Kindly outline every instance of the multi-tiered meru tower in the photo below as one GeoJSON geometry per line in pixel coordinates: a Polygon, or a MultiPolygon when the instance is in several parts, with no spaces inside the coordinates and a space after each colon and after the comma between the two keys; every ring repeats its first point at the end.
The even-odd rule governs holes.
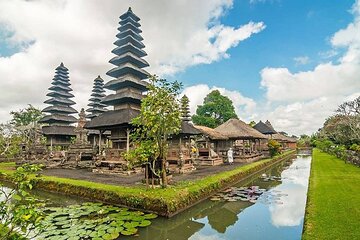
{"type": "Polygon", "coordinates": [[[91,94],[91,98],[89,100],[90,103],[88,104],[89,108],[85,111],[89,113],[86,117],[90,119],[94,119],[93,118],[98,116],[102,113],[108,111],[105,109],[106,105],[102,103],[101,102],[106,95],[105,94],[105,90],[103,89],[104,83],[103,79],[99,76],[94,80],[93,89],[91,94]]]}
{"type": "Polygon", "coordinates": [[[105,97],[102,101],[103,104],[113,106],[113,109],[104,113],[92,119],[86,126],[86,128],[95,129],[102,131],[111,130],[111,139],[113,143],[113,147],[119,149],[129,149],[129,132],[131,128],[130,121],[139,114],[140,107],[143,96],[143,92],[147,90],[147,83],[143,80],[149,77],[149,73],[142,69],[150,65],[142,58],[148,54],[142,49],[146,46],[142,43],[141,31],[139,22],[140,18],[135,15],[129,7],[127,12],[120,16],[120,22],[119,33],[115,36],[118,38],[114,43],[117,47],[111,52],[117,55],[108,62],[116,66],[106,73],[114,79],[106,83],[104,87],[116,92],[105,97]]]}
{"type": "Polygon", "coordinates": [[[47,126],[43,126],[42,129],[43,133],[47,138],[49,145],[58,145],[65,146],[70,144],[71,137],[75,136],[74,127],[69,125],[78,121],[74,116],[70,115],[78,112],[71,106],[76,103],[70,99],[75,96],[70,92],[72,91],[70,82],[68,74],[68,70],[62,62],[56,69],[55,75],[51,84],[52,86],[48,89],[51,91],[47,94],[50,98],[43,103],[51,105],[41,110],[49,114],[42,118],[38,123],[48,124],[47,126]]]}

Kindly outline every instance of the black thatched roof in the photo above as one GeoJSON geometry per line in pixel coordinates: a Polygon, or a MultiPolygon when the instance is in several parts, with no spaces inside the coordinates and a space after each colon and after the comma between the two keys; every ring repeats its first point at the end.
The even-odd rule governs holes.
{"type": "Polygon", "coordinates": [[[73,126],[43,126],[42,129],[43,134],[46,135],[61,135],[74,136],[76,135],[74,131],[75,127],[73,126]]]}
{"type": "Polygon", "coordinates": [[[273,134],[277,133],[272,127],[271,125],[266,124],[261,121],[260,121],[254,126],[254,130],[255,129],[262,133],[263,134],[273,134]]]}
{"type": "Polygon", "coordinates": [[[131,109],[121,109],[119,110],[109,111],[105,112],[94,118],[85,125],[85,128],[92,129],[109,129],[114,127],[121,126],[129,125],[132,119],[139,115],[139,110],[131,109]]]}
{"type": "Polygon", "coordinates": [[[201,134],[201,130],[200,132],[196,127],[195,129],[194,125],[187,121],[182,121],[181,124],[181,128],[179,134],[182,135],[197,135],[201,134]]]}

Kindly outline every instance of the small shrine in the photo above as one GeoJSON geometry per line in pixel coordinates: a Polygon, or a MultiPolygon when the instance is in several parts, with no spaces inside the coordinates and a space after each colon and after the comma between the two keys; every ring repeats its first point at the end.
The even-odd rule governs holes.
{"type": "Polygon", "coordinates": [[[84,109],[82,108],[79,114],[79,118],[77,126],[74,130],[74,131],[76,135],[75,142],[70,145],[67,154],[67,160],[69,163],[77,163],[74,165],[79,166],[90,166],[95,155],[95,151],[93,147],[93,145],[88,142],[88,130],[84,128],[85,125],[87,121],[86,120],[86,115],[84,109]],[[80,164],[79,161],[91,161],[89,162],[80,164]]]}

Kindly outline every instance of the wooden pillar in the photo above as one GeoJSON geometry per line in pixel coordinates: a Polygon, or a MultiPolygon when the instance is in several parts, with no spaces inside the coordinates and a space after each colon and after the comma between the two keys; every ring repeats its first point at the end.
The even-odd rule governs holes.
{"type": "Polygon", "coordinates": [[[126,136],[127,140],[126,145],[126,150],[128,154],[130,147],[130,131],[127,127],[126,132],[126,136]]]}
{"type": "Polygon", "coordinates": [[[99,154],[101,154],[101,138],[102,132],[103,131],[99,130],[99,154]]]}

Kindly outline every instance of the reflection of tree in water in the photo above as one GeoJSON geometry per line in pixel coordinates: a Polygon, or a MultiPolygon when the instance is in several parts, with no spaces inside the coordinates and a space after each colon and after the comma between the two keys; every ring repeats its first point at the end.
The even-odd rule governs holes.
{"type": "MultiPolygon", "coordinates": [[[[254,204],[240,201],[232,202],[204,201],[200,204],[202,205],[197,205],[169,219],[167,218],[159,218],[153,221],[149,227],[139,229],[139,233],[136,239],[140,240],[144,239],[169,240],[180,240],[187,239],[203,228],[205,224],[200,222],[200,220],[207,217],[209,225],[216,231],[221,234],[225,233],[228,227],[234,225],[241,216],[239,215],[242,210],[254,204]]],[[[255,185],[268,189],[276,186],[281,183],[277,181],[271,181],[265,182],[257,175],[245,181],[240,182],[235,186],[248,186],[255,185]]],[[[286,161],[265,171],[266,175],[279,176],[284,167],[288,166],[292,161],[286,161]]],[[[123,239],[134,239],[134,237],[126,238],[123,239]]]]}
{"type": "Polygon", "coordinates": [[[208,221],[212,228],[218,232],[219,233],[225,233],[227,228],[230,226],[234,225],[238,220],[238,215],[241,211],[247,207],[251,206],[252,204],[248,202],[241,202],[237,201],[239,202],[228,202],[224,204],[219,204],[219,205],[212,213],[208,214],[208,221]]]}

